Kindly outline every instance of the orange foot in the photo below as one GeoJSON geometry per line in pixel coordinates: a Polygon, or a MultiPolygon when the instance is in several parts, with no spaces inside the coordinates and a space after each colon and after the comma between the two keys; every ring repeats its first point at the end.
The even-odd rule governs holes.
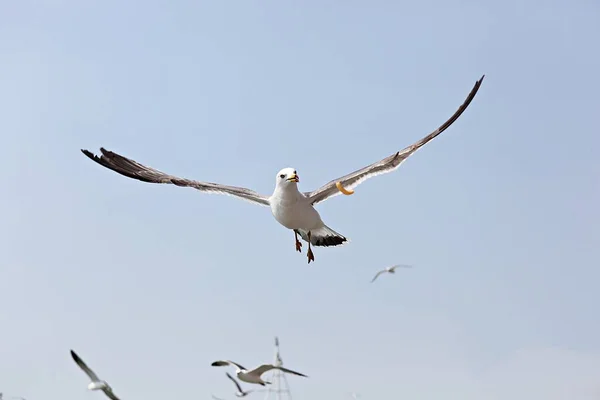
{"type": "Polygon", "coordinates": [[[308,259],[308,263],[309,265],[311,261],[314,261],[314,255],[311,249],[309,247],[307,254],[308,259]]]}

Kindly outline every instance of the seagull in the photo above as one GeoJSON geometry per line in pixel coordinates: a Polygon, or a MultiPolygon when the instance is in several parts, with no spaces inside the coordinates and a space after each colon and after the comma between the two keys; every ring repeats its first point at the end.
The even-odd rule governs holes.
{"type": "Polygon", "coordinates": [[[396,269],[400,267],[410,268],[413,266],[407,265],[395,265],[386,268],[378,272],[374,277],[371,282],[372,284],[381,274],[386,273],[394,274],[396,269]]]}
{"type": "MultiPolygon", "coordinates": [[[[24,397],[16,396],[12,396],[10,397],[9,398],[9,399],[13,399],[26,400],[24,397]]],[[[4,399],[3,394],[4,393],[0,392],[0,400],[3,400],[4,399]]]]}
{"type": "Polygon", "coordinates": [[[308,377],[301,373],[290,370],[280,366],[275,366],[271,364],[264,364],[251,370],[248,370],[239,364],[232,361],[226,360],[220,360],[212,363],[211,365],[217,367],[222,366],[226,366],[231,365],[236,367],[236,374],[237,378],[244,382],[249,383],[258,384],[264,386],[267,384],[271,384],[271,382],[262,381],[261,376],[262,374],[273,369],[277,369],[282,371],[288,373],[304,377],[308,377]]]}
{"type": "Polygon", "coordinates": [[[243,391],[239,383],[227,372],[226,373],[227,377],[234,383],[238,391],[234,394],[238,397],[244,397],[251,393],[252,391],[253,390],[243,391]]]}
{"type": "Polygon", "coordinates": [[[84,362],[72,349],[71,351],[71,355],[74,360],[78,365],[88,376],[91,380],[93,381],[89,383],[88,388],[90,390],[102,390],[110,399],[115,400],[119,400],[119,398],[113,393],[112,389],[107,382],[98,378],[98,377],[84,362]]]}
{"type": "Polygon", "coordinates": [[[465,101],[453,115],[433,132],[407,147],[379,161],[330,182],[311,192],[302,192],[298,190],[299,176],[296,169],[290,167],[280,170],[275,177],[275,189],[270,196],[260,194],[247,188],[200,181],[170,175],[101,147],[101,156],[96,155],[88,150],[81,149],[82,153],[99,164],[122,175],[148,183],[171,184],[182,187],[192,187],[202,192],[223,194],[237,197],[259,205],[269,207],[276,221],[286,228],[294,231],[296,251],[301,252],[302,243],[298,240],[298,236],[308,243],[308,264],[315,259],[311,246],[342,246],[348,239],[326,225],[314,206],[323,201],[340,194],[342,189],[350,190],[369,178],[394,171],[410,156],[453,124],[467,108],[475,96],[485,76],[484,74],[475,84],[465,101]]]}

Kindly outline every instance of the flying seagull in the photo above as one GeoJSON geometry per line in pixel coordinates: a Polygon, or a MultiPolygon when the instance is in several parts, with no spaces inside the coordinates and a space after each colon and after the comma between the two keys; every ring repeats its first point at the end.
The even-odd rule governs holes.
{"type": "Polygon", "coordinates": [[[78,365],[88,376],[92,382],[89,383],[88,388],[90,390],[102,390],[110,399],[115,400],[120,400],[113,392],[111,388],[106,381],[99,379],[95,372],[91,370],[77,354],[71,349],[71,355],[74,360],[78,365]]]}
{"type": "Polygon", "coordinates": [[[243,391],[239,383],[227,372],[226,373],[227,377],[234,383],[237,389],[237,392],[234,394],[238,397],[244,397],[251,393],[252,391],[253,390],[243,391]]]}
{"type": "Polygon", "coordinates": [[[409,265],[395,265],[386,268],[378,272],[374,277],[371,282],[372,284],[381,274],[386,273],[394,274],[396,269],[400,267],[409,268],[413,267],[409,265]]]}
{"type": "Polygon", "coordinates": [[[308,377],[301,373],[290,370],[280,366],[276,366],[269,364],[264,364],[251,370],[248,370],[239,364],[232,361],[226,360],[220,360],[212,363],[211,365],[216,367],[225,366],[231,365],[236,367],[236,374],[237,378],[244,382],[249,383],[258,384],[264,386],[267,384],[271,384],[271,382],[262,381],[261,376],[262,374],[273,369],[277,369],[282,371],[288,373],[304,377],[308,377]]]}
{"type": "Polygon", "coordinates": [[[296,251],[301,252],[302,243],[298,239],[298,235],[309,244],[307,254],[309,264],[315,258],[310,246],[338,246],[347,242],[347,238],[325,225],[314,206],[322,201],[340,194],[342,189],[350,190],[369,178],[394,171],[406,159],[453,124],[466,109],[474,98],[484,78],[485,74],[477,81],[464,102],[452,116],[433,132],[407,147],[379,161],[334,180],[311,192],[300,192],[297,186],[299,179],[296,169],[288,167],[279,171],[276,176],[275,189],[270,197],[246,188],[192,180],[171,175],[147,166],[108,150],[100,148],[102,154],[98,156],[85,149],[81,150],[86,156],[103,166],[127,177],[150,183],[171,184],[183,187],[191,187],[203,192],[224,194],[238,197],[256,204],[269,207],[275,219],[286,228],[294,231],[296,251]]]}
{"type": "MultiPolygon", "coordinates": [[[[12,399],[27,400],[23,397],[17,396],[10,396],[12,397],[8,397],[8,399],[12,399]]],[[[0,392],[0,400],[3,400],[4,398],[4,396],[2,392],[0,392]]]]}

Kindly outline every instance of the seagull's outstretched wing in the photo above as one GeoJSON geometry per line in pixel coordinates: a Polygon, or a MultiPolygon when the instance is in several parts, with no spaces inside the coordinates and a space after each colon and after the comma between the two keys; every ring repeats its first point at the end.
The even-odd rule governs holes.
{"type": "Polygon", "coordinates": [[[224,194],[239,197],[248,201],[265,206],[269,206],[269,201],[267,197],[249,189],[206,182],[202,182],[178,177],[167,174],[150,167],[145,166],[135,161],[108,150],[101,148],[102,155],[98,156],[87,150],[82,149],[81,151],[92,160],[105,167],[125,176],[145,182],[165,184],[172,184],[184,187],[191,187],[204,192],[224,194]]]}
{"type": "Polygon", "coordinates": [[[103,391],[107,397],[108,397],[113,400],[120,400],[112,391],[112,390],[104,388],[103,391]]]}
{"type": "Polygon", "coordinates": [[[340,182],[345,189],[351,189],[357,186],[364,181],[372,177],[390,172],[398,168],[400,164],[424,145],[440,134],[459,118],[469,105],[475,96],[484,78],[485,74],[476,83],[464,102],[454,114],[443,124],[434,131],[420,140],[402,150],[387,157],[382,160],[337,179],[333,180],[316,190],[304,193],[313,205],[340,194],[340,190],[336,187],[336,183],[340,182]]]}
{"type": "Polygon", "coordinates": [[[382,270],[378,272],[374,277],[371,282],[372,283],[382,274],[386,272],[386,270],[382,270]]]}
{"type": "Polygon", "coordinates": [[[280,370],[287,373],[293,374],[298,376],[307,377],[307,375],[282,367],[276,367],[280,370]]]}
{"type": "Polygon", "coordinates": [[[283,367],[280,367],[269,364],[264,364],[260,366],[251,371],[259,376],[260,376],[266,372],[273,369],[278,369],[284,372],[300,376],[307,377],[307,376],[301,373],[287,369],[283,367]]]}
{"type": "Polygon", "coordinates": [[[78,365],[88,376],[91,380],[95,382],[99,381],[98,377],[85,363],[73,350],[70,350],[71,355],[74,360],[78,365]]]}
{"type": "Polygon", "coordinates": [[[237,389],[239,392],[243,392],[241,387],[237,381],[227,372],[226,373],[227,377],[234,383],[237,388],[237,389]]]}
{"type": "Polygon", "coordinates": [[[412,266],[410,265],[400,264],[396,264],[398,265],[394,265],[388,269],[393,272],[394,271],[398,268],[412,268],[412,266]]]}
{"type": "Polygon", "coordinates": [[[246,370],[246,368],[245,368],[239,364],[229,360],[217,360],[219,361],[215,361],[210,365],[213,366],[217,367],[224,366],[233,365],[240,369],[241,370],[246,370]]]}

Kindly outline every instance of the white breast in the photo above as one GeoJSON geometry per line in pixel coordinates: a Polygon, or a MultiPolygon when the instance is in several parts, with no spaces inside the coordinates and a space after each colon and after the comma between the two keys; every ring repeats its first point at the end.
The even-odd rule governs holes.
{"type": "Polygon", "coordinates": [[[296,193],[280,192],[276,191],[270,199],[271,211],[276,220],[282,225],[289,229],[299,229],[310,230],[319,227],[322,223],[321,219],[318,213],[303,195],[296,190],[296,193]]]}

